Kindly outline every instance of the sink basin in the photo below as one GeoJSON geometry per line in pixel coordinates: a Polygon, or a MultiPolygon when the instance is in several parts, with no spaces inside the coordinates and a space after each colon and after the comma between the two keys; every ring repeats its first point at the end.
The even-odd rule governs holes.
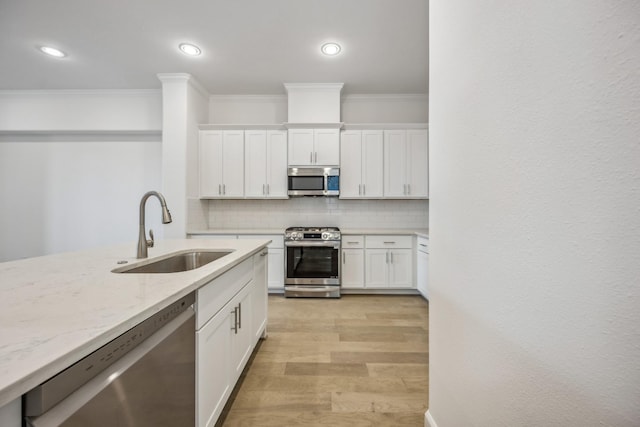
{"type": "Polygon", "coordinates": [[[119,268],[111,271],[115,273],[170,273],[181,272],[196,269],[223,257],[231,253],[231,250],[219,250],[213,251],[200,250],[196,251],[186,251],[173,254],[169,256],[142,265],[119,268]]]}

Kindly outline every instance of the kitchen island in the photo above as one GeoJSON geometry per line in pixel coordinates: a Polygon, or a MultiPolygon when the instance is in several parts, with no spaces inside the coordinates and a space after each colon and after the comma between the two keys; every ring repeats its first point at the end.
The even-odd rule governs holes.
{"type": "Polygon", "coordinates": [[[17,400],[26,392],[79,360],[182,297],[198,289],[262,251],[269,244],[269,240],[200,240],[180,239],[159,241],[154,248],[149,249],[149,259],[139,261],[134,257],[136,245],[130,244],[0,263],[0,408],[17,400]],[[177,273],[155,274],[119,274],[111,271],[122,266],[146,263],[153,258],[183,250],[226,250],[232,253],[196,269],[177,273]]]}

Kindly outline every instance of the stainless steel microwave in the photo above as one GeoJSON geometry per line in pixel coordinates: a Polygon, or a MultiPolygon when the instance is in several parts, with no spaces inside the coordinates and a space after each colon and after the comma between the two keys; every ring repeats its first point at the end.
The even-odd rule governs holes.
{"type": "Polygon", "coordinates": [[[288,169],[288,195],[293,196],[339,196],[339,168],[324,167],[293,167],[288,169]]]}

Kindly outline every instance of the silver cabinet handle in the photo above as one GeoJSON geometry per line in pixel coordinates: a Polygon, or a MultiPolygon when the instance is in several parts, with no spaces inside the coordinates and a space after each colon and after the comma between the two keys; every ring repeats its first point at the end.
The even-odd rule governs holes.
{"type": "Polygon", "coordinates": [[[366,184],[362,184],[363,194],[364,195],[366,195],[366,184]]]}
{"type": "Polygon", "coordinates": [[[386,263],[389,263],[389,254],[390,253],[386,252],[386,263]]]}
{"type": "Polygon", "coordinates": [[[219,184],[218,188],[219,186],[219,195],[223,194],[222,193],[221,188],[221,184],[219,184]]]}
{"type": "Polygon", "coordinates": [[[268,251],[265,251],[261,253],[260,256],[263,257],[267,255],[268,253],[268,251]]]}
{"type": "Polygon", "coordinates": [[[407,184],[407,190],[408,188],[407,193],[409,196],[411,193],[411,188],[410,184],[407,184]]]}
{"type": "Polygon", "coordinates": [[[314,163],[318,164],[317,163],[317,152],[315,152],[314,155],[314,163]]]}
{"type": "Polygon", "coordinates": [[[423,247],[427,247],[427,245],[425,244],[418,244],[423,247]]]}
{"type": "Polygon", "coordinates": [[[362,185],[360,183],[358,187],[359,187],[359,195],[362,195],[362,187],[361,189],[362,185]]]}
{"type": "Polygon", "coordinates": [[[310,152],[310,162],[312,165],[313,161],[313,152],[310,152]]]}
{"type": "Polygon", "coordinates": [[[403,194],[406,195],[407,193],[407,185],[405,184],[403,184],[403,189],[404,187],[403,194]]]}
{"type": "Polygon", "coordinates": [[[394,244],[397,242],[393,241],[385,241],[382,243],[387,244],[394,244]]]}
{"type": "Polygon", "coordinates": [[[242,327],[242,320],[241,307],[241,303],[239,303],[238,306],[238,328],[241,329],[242,327]]]}
{"type": "Polygon", "coordinates": [[[262,192],[264,196],[265,194],[265,184],[263,184],[262,187],[262,192]]]}
{"type": "Polygon", "coordinates": [[[346,263],[345,258],[345,252],[342,252],[342,259],[344,265],[346,263]]]}
{"type": "Polygon", "coordinates": [[[393,252],[390,252],[390,261],[393,265],[393,252]]]}
{"type": "Polygon", "coordinates": [[[234,331],[235,334],[239,333],[238,332],[238,316],[237,309],[235,306],[234,309],[232,313],[234,314],[234,326],[230,329],[234,331]]]}
{"type": "Polygon", "coordinates": [[[267,191],[267,195],[271,194],[270,193],[270,185],[268,184],[266,185],[267,191]]]}
{"type": "Polygon", "coordinates": [[[349,244],[359,244],[359,242],[357,241],[349,241],[345,243],[349,244]]]}

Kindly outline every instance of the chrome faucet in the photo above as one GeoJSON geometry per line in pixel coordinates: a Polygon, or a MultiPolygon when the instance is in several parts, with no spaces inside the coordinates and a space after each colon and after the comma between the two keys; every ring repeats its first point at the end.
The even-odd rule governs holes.
{"type": "Polygon", "coordinates": [[[151,196],[155,196],[159,199],[162,209],[162,224],[172,223],[171,215],[167,207],[165,199],[163,195],[155,191],[149,191],[143,195],[140,203],[139,220],[139,236],[137,252],[137,259],[149,257],[147,247],[154,247],[154,237],[152,229],[149,230],[150,239],[146,240],[145,221],[145,207],[147,199],[151,196]]]}

